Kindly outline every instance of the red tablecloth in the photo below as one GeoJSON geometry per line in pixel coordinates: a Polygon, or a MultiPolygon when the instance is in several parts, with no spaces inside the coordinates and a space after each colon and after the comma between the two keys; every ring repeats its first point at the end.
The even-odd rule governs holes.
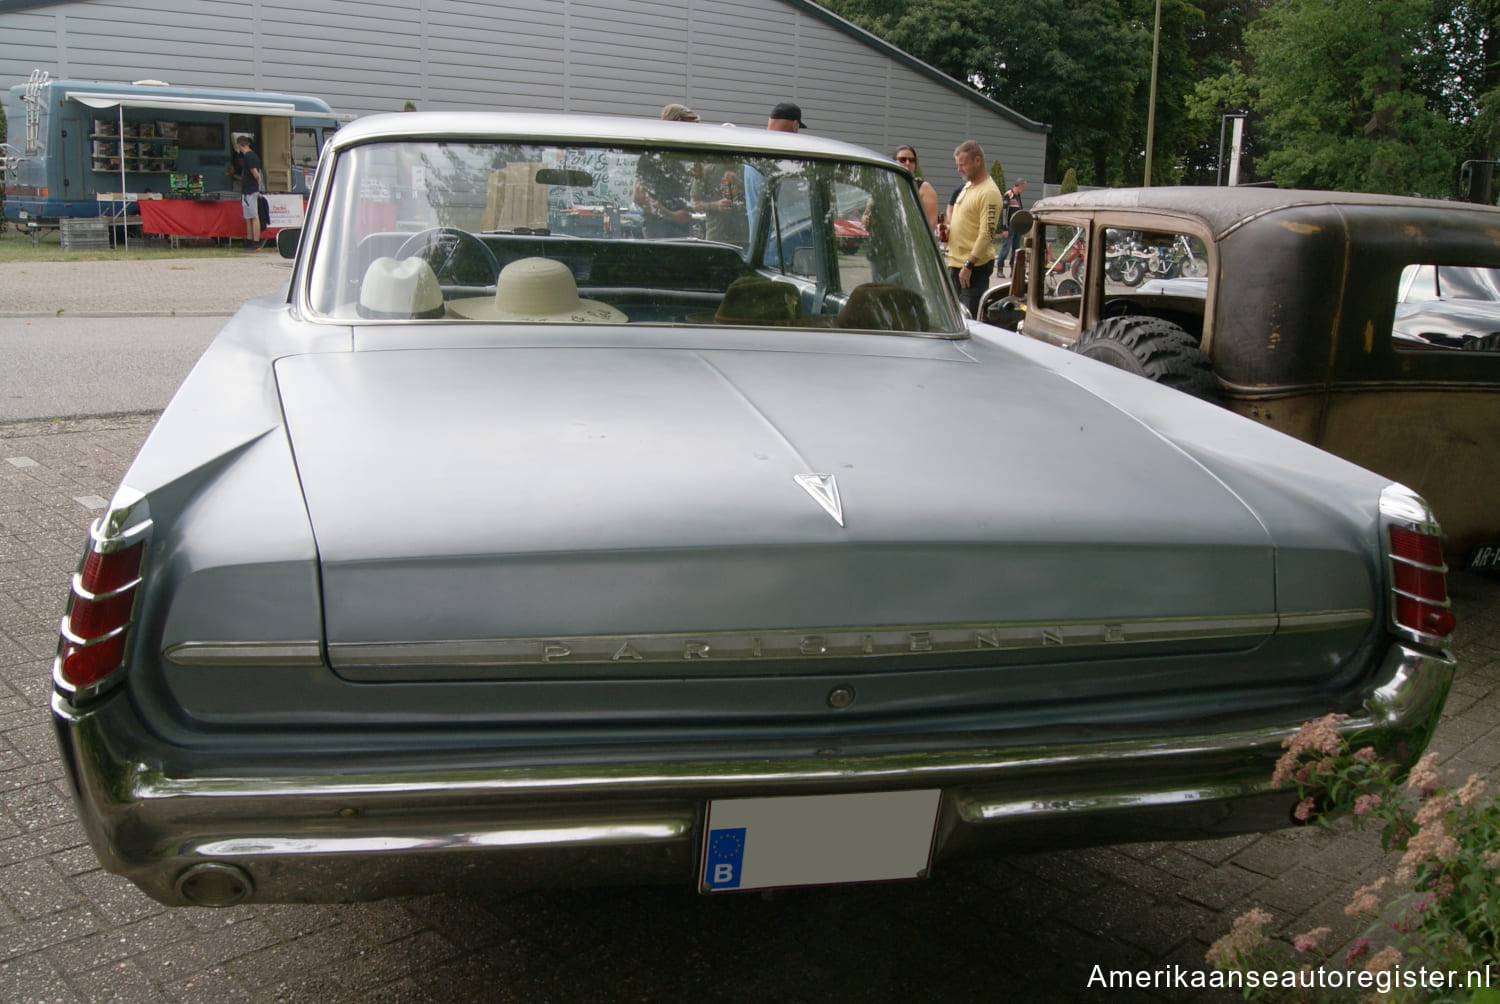
{"type": "MultiPolygon", "coordinates": [[[[138,203],[144,233],[197,237],[213,237],[242,238],[246,235],[240,200],[202,201],[179,199],[143,200],[138,203]]],[[[273,227],[264,229],[263,236],[274,236],[278,229],[273,227]]]]}

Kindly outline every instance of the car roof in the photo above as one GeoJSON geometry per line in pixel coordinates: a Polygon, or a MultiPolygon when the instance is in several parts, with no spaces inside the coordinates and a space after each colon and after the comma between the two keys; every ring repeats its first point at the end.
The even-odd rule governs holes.
{"type": "Polygon", "coordinates": [[[1366,193],[1228,186],[1165,186],[1161,187],[1088,190],[1050,197],[1037,201],[1032,210],[1126,210],[1159,211],[1194,216],[1204,221],[1217,236],[1248,219],[1283,210],[1322,207],[1376,206],[1400,210],[1444,211],[1492,215],[1489,225],[1500,223],[1500,209],[1472,203],[1366,193]]]}
{"type": "Polygon", "coordinates": [[[801,133],[790,133],[754,128],[620,116],[453,111],[387,113],[362,117],[338,130],[332,140],[335,151],[371,141],[465,139],[568,144],[580,143],[659,148],[666,147],[719,148],[729,152],[851,160],[898,168],[887,156],[857,145],[801,133]]]}

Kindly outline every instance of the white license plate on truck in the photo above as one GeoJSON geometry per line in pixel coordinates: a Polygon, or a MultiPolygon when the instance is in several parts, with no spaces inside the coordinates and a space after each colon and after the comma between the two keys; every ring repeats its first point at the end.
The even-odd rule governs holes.
{"type": "Polygon", "coordinates": [[[699,891],[706,893],[727,891],[922,878],[929,869],[941,794],[938,789],[910,791],[716,800],[708,804],[699,891]]]}

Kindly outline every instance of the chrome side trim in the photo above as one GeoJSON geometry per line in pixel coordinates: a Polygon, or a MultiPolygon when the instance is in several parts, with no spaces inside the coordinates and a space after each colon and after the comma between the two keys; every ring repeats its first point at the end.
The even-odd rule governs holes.
{"type": "Polygon", "coordinates": [[[439,834],[310,835],[296,838],[264,836],[207,840],[188,845],[185,850],[207,857],[260,857],[264,856],[380,853],[514,847],[541,848],[596,847],[683,839],[692,833],[696,814],[689,812],[676,816],[625,822],[560,820],[551,825],[527,825],[501,826],[439,834]]]}
{"type": "Polygon", "coordinates": [[[213,642],[186,641],[169,646],[162,653],[166,660],[181,666],[227,666],[244,664],[305,665],[322,665],[321,644],[315,640],[213,642]]]}
{"type": "Polygon", "coordinates": [[[1188,788],[1166,788],[1156,791],[1117,792],[1043,799],[991,800],[973,795],[958,798],[956,807],[959,817],[967,822],[978,823],[998,822],[1018,818],[1072,817],[1080,813],[1157,806],[1168,806],[1222,799],[1257,793],[1270,785],[1237,785],[1227,783],[1221,786],[1188,788]]]}
{"type": "Polygon", "coordinates": [[[535,667],[575,665],[618,666],[672,665],[678,671],[684,662],[751,662],[768,660],[871,659],[930,654],[957,654],[999,650],[1047,649],[1062,646],[1105,646],[1182,641],[1260,639],[1282,630],[1299,632],[1363,626],[1375,619],[1372,609],[1308,611],[1281,616],[1272,613],[1217,617],[1145,619],[1091,622],[959,624],[657,634],[436,640],[421,642],[330,643],[329,664],[338,669],[459,666],[482,667],[535,667]]]}
{"type": "Polygon", "coordinates": [[[1348,610],[1314,611],[1282,615],[1279,620],[1278,633],[1287,632],[1319,631],[1346,628],[1357,628],[1370,624],[1376,618],[1372,609],[1346,609],[1348,610]]]}

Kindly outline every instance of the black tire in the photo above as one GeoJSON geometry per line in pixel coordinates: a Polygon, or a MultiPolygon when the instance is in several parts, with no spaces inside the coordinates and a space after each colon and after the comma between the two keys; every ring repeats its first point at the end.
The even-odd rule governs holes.
{"type": "Polygon", "coordinates": [[[1081,285],[1076,279],[1070,278],[1065,278],[1058,283],[1056,289],[1056,296],[1063,298],[1076,297],[1081,295],[1082,291],[1081,285]]]}
{"type": "Polygon", "coordinates": [[[1138,285],[1145,279],[1145,269],[1141,262],[1133,259],[1122,264],[1120,268],[1120,279],[1125,285],[1133,287],[1138,285]]]}
{"type": "Polygon", "coordinates": [[[1208,401],[1220,402],[1220,388],[1210,360],[1187,331],[1175,323],[1147,315],[1127,315],[1106,318],[1083,332],[1072,347],[1073,351],[1208,401]]]}

